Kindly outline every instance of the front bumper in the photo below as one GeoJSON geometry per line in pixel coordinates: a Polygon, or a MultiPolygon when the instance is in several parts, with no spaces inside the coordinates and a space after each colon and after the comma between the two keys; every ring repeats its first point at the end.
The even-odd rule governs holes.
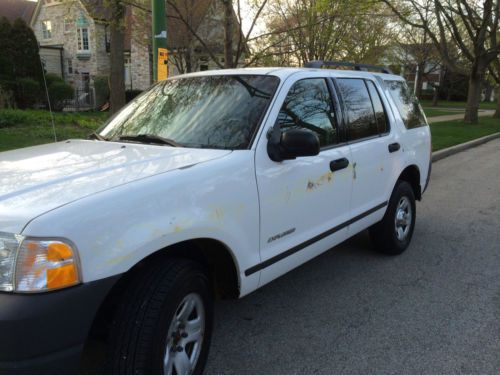
{"type": "Polygon", "coordinates": [[[96,314],[102,302],[119,277],[117,276],[58,291],[40,294],[22,294],[0,293],[0,374],[71,374],[76,373],[84,343],[86,339],[96,314]]]}

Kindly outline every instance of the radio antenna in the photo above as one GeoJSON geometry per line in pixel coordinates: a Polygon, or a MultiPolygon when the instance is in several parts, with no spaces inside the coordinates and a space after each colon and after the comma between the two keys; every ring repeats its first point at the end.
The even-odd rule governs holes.
{"type": "Polygon", "coordinates": [[[48,89],[47,83],[46,81],[45,70],[44,66],[42,62],[42,58],[40,56],[40,61],[41,67],[44,83],[46,93],[47,103],[48,101],[49,110],[51,118],[53,134],[54,138],[54,142],[57,142],[57,138],[55,125],[54,116],[52,110],[49,94],[48,89]]]}

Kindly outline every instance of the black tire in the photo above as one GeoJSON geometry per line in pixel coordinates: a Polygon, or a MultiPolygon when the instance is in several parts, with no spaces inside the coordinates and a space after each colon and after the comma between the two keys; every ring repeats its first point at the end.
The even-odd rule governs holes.
{"type": "MultiPolygon", "coordinates": [[[[385,214],[382,220],[371,227],[369,231],[372,242],[376,250],[383,253],[393,255],[398,255],[405,251],[410,244],[414,229],[416,216],[416,208],[414,192],[410,184],[405,181],[398,181],[393,191],[385,214]],[[411,221],[407,226],[400,224],[399,227],[403,227],[402,234],[407,233],[403,238],[399,238],[396,229],[396,215],[398,214],[398,207],[402,201],[406,202],[411,209],[411,215],[408,211],[404,220],[411,216],[411,221]],[[406,231],[406,227],[409,229],[406,231]]],[[[404,210],[399,210],[401,212],[404,214],[404,210]]]]}
{"type": "MultiPolygon", "coordinates": [[[[110,345],[108,368],[108,372],[114,374],[150,374],[157,375],[164,374],[164,360],[167,349],[167,339],[172,347],[181,348],[182,341],[181,332],[178,328],[175,334],[169,334],[169,329],[179,322],[174,319],[185,304],[181,305],[185,299],[196,295],[197,301],[202,301],[205,319],[204,332],[197,360],[191,374],[202,374],[207,360],[213,325],[213,298],[207,273],[203,267],[197,263],[183,259],[168,258],[157,261],[137,275],[131,280],[118,308],[111,328],[109,341],[110,345]]],[[[195,350],[191,344],[186,344],[184,350],[169,350],[172,356],[185,354],[189,357],[195,350]]],[[[199,308],[195,308],[190,316],[197,316],[199,308]]],[[[176,375],[185,375],[180,372],[176,375]]]]}

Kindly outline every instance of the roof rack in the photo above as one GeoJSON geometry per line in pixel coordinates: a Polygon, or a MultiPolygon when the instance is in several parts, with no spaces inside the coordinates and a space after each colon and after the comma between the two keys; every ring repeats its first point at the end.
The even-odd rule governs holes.
{"type": "Polygon", "coordinates": [[[388,74],[393,74],[392,71],[388,68],[373,65],[345,62],[337,61],[333,61],[313,60],[315,61],[310,61],[305,64],[304,67],[309,68],[314,68],[318,69],[324,67],[347,67],[353,70],[362,71],[373,71],[380,72],[388,74]]]}

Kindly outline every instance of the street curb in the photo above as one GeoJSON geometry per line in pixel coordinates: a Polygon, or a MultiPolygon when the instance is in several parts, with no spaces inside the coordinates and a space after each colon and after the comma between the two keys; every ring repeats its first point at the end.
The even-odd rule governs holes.
{"type": "Polygon", "coordinates": [[[447,157],[455,154],[483,144],[490,141],[495,139],[500,138],[500,132],[491,134],[471,141],[453,146],[436,152],[432,153],[432,162],[435,162],[447,157]]]}

